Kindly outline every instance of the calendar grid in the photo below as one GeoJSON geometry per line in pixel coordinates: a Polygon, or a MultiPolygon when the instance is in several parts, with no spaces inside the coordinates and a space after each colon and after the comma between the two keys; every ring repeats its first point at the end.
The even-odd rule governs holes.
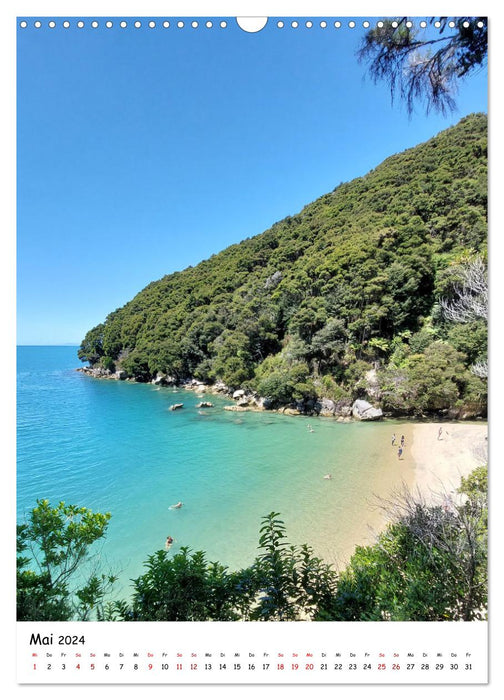
{"type": "Polygon", "coordinates": [[[18,624],[18,682],[30,684],[63,683],[224,683],[385,683],[450,683],[479,684],[488,682],[486,655],[488,626],[486,622],[470,623],[309,623],[266,623],[267,629],[260,623],[115,623],[104,626],[100,623],[18,624]]]}

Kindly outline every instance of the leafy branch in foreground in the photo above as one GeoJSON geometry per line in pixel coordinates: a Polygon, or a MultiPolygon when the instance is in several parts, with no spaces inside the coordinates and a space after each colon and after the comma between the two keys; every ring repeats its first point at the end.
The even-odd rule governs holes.
{"type": "Polygon", "coordinates": [[[194,553],[187,547],[182,547],[180,552],[170,556],[168,552],[161,550],[149,556],[145,564],[148,571],[133,581],[134,591],[131,608],[121,600],[108,608],[107,619],[139,620],[146,621],[165,620],[173,621],[234,620],[239,619],[235,609],[238,593],[234,593],[233,575],[228,573],[226,568],[217,562],[209,563],[204,552],[200,551],[194,553]]]}
{"type": "Polygon", "coordinates": [[[256,560],[254,566],[258,588],[257,605],[251,610],[251,620],[283,620],[312,619],[335,591],[337,577],[331,567],[313,555],[313,549],[305,544],[300,547],[289,545],[286,541],[286,530],[283,521],[279,519],[279,513],[273,512],[263,518],[260,530],[259,548],[263,551],[256,560]]]}
{"type": "Polygon", "coordinates": [[[90,548],[98,540],[104,537],[111,514],[92,513],[89,509],[61,503],[52,508],[48,500],[38,500],[37,505],[31,512],[27,523],[17,526],[17,620],[65,620],[74,619],[87,620],[93,611],[99,611],[104,596],[116,579],[111,575],[93,573],[83,576],[83,564],[91,561],[90,548]]]}

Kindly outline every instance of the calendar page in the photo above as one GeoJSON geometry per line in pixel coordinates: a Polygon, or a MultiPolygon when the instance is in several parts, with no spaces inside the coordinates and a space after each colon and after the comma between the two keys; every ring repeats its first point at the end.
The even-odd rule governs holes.
{"type": "Polygon", "coordinates": [[[407,2],[399,8],[273,3],[251,7],[115,2],[79,4],[19,2],[8,27],[16,50],[16,171],[17,289],[16,408],[16,688],[18,693],[75,690],[80,686],[300,686],[327,690],[333,686],[469,686],[476,692],[489,688],[488,517],[489,236],[488,217],[488,30],[493,20],[478,6],[443,17],[407,2]]]}

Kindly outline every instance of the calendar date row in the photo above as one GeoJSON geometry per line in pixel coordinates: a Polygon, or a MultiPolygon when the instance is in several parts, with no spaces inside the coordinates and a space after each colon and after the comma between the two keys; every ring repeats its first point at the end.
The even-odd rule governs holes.
{"type": "Polygon", "coordinates": [[[109,663],[101,664],[97,662],[89,663],[82,662],[76,663],[50,663],[38,662],[33,664],[33,671],[64,671],[68,670],[85,671],[94,671],[100,669],[107,671],[204,671],[208,672],[215,671],[221,672],[230,670],[235,671],[302,671],[306,672],[315,671],[446,671],[472,670],[472,663],[378,663],[334,663],[324,662],[319,664],[315,663],[289,663],[285,662],[275,663],[170,663],[162,662],[158,664],[150,663],[145,664],[137,663],[109,663]]]}

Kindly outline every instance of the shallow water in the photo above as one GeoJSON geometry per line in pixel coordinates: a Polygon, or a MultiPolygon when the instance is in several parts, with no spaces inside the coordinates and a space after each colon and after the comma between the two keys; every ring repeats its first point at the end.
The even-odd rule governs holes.
{"type": "Polygon", "coordinates": [[[146,385],[93,379],[75,371],[79,364],[74,347],[19,347],[18,352],[18,520],[22,520],[38,498],[77,504],[113,514],[101,551],[102,563],[119,572],[122,585],[140,574],[147,556],[163,546],[168,534],[175,538],[172,553],[185,545],[206,551],[210,560],[218,560],[232,568],[248,565],[255,558],[261,517],[272,511],[279,512],[286,524],[290,543],[311,543],[317,555],[335,563],[345,560],[357,545],[369,539],[368,524],[378,529],[384,521],[372,506],[376,493],[385,496],[402,480],[411,484],[413,469],[406,450],[404,461],[399,461],[389,439],[395,427],[389,423],[338,423],[334,419],[247,412],[229,412],[222,409],[229,401],[216,397],[204,397],[216,406],[199,412],[195,407],[202,395],[146,385]],[[170,404],[183,402],[181,411],[169,411],[170,404]],[[180,500],[185,505],[179,510],[169,508],[180,500]],[[331,472],[331,480],[322,478],[331,472]]]}

